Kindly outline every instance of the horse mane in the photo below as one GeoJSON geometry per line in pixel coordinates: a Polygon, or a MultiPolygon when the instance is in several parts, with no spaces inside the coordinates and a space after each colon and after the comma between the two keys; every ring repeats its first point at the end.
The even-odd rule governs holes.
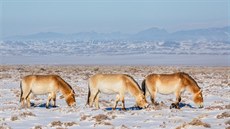
{"type": "Polygon", "coordinates": [[[72,87],[68,84],[70,83],[68,83],[63,79],[59,76],[57,75],[56,77],[58,80],[62,85],[65,84],[70,88],[71,91],[72,89],[73,93],[75,93],[72,87]]]}
{"type": "Polygon", "coordinates": [[[139,89],[140,90],[142,91],[139,85],[135,79],[131,76],[127,74],[124,75],[128,77],[133,81],[134,81],[134,82],[137,86],[139,89]]]}
{"type": "Polygon", "coordinates": [[[183,77],[187,79],[188,83],[189,83],[198,87],[198,89],[201,89],[195,80],[188,74],[184,72],[180,72],[179,74],[183,77]]]}

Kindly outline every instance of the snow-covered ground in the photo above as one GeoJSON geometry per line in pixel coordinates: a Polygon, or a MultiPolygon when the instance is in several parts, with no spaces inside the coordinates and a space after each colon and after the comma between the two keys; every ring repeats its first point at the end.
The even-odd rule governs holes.
{"type": "Polygon", "coordinates": [[[161,54],[198,54],[221,55],[225,55],[230,54],[230,41],[208,41],[204,40],[196,41],[160,41],[143,41],[139,42],[127,41],[74,41],[70,40],[70,41],[66,40],[60,41],[51,40],[43,41],[35,41],[0,41],[0,55],[5,56],[39,56],[43,55],[56,56],[80,56],[97,55],[101,56],[106,55],[138,55],[142,54],[146,55],[161,54]]]}
{"type": "MultiPolygon", "coordinates": [[[[184,66],[126,66],[112,65],[114,66],[78,65],[0,65],[0,128],[33,128],[37,129],[44,128],[77,128],[81,129],[88,128],[124,128],[122,129],[129,128],[160,128],[175,129],[189,128],[193,129],[198,128],[214,128],[219,129],[230,128],[230,79],[229,75],[230,71],[230,66],[226,67],[184,66]],[[106,110],[106,108],[111,107],[113,104],[115,97],[114,95],[106,95],[102,94],[100,97],[100,105],[101,109],[98,110],[85,106],[88,90],[87,85],[88,87],[87,81],[90,76],[99,73],[124,73],[132,75],[140,85],[145,76],[151,73],[170,73],[178,71],[188,72],[196,81],[203,91],[204,103],[204,108],[200,109],[195,107],[190,92],[185,92],[182,97],[181,109],[169,109],[170,104],[176,99],[173,95],[157,95],[157,101],[161,104],[157,106],[151,105],[149,108],[141,110],[130,110],[126,111],[112,110],[106,110]],[[54,108],[46,109],[44,105],[48,96],[37,96],[31,101],[35,106],[28,109],[20,109],[19,99],[20,93],[19,82],[22,77],[31,74],[58,74],[72,86],[76,93],[77,106],[73,108],[68,107],[61,94],[58,94],[57,101],[58,107],[54,108]]],[[[125,96],[126,108],[131,107],[135,104],[133,96],[127,95],[125,96]]],[[[151,101],[147,98],[149,103],[151,101]]]]}
{"type": "Polygon", "coordinates": [[[58,64],[70,64],[91,65],[143,65],[174,65],[195,66],[230,66],[230,56],[228,55],[177,55],[173,54],[169,55],[161,54],[151,55],[147,55],[141,54],[143,55],[117,55],[111,56],[105,55],[101,56],[97,55],[85,56],[1,56],[0,54],[0,64],[31,64],[51,64],[49,65],[58,64]]]}

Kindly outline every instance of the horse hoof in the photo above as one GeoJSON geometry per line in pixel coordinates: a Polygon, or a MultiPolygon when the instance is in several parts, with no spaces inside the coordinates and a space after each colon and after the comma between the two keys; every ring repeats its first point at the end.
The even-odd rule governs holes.
{"type": "Polygon", "coordinates": [[[157,106],[160,104],[157,102],[155,102],[154,105],[157,106]]]}
{"type": "Polygon", "coordinates": [[[126,108],[122,108],[123,111],[126,111],[126,108]]]}
{"type": "Polygon", "coordinates": [[[174,103],[172,103],[170,107],[170,109],[175,108],[176,109],[180,109],[179,105],[174,103]]]}

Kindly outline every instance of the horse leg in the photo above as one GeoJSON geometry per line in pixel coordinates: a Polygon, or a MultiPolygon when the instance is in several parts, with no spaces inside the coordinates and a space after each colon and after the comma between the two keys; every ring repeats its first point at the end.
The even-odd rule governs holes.
{"type": "Polygon", "coordinates": [[[97,95],[99,91],[97,90],[98,91],[94,90],[91,90],[91,93],[89,99],[89,106],[92,107],[93,105],[93,101],[94,103],[95,98],[97,95]]]}
{"type": "MultiPolygon", "coordinates": [[[[21,108],[24,108],[24,104],[25,100],[23,95],[24,95],[22,91],[21,92],[21,99],[20,97],[21,108]]],[[[22,90],[22,89],[21,88],[21,90],[22,90]]]]}
{"type": "Polygon", "coordinates": [[[120,94],[120,101],[122,101],[122,110],[126,110],[125,105],[124,99],[124,95],[122,94],[120,94]]]}
{"type": "MultiPolygon", "coordinates": [[[[31,91],[28,91],[28,92],[25,97],[26,98],[23,97],[26,102],[28,108],[32,107],[31,106],[30,101],[31,91]]],[[[24,105],[24,102],[23,103],[24,105]]]]}
{"type": "Polygon", "coordinates": [[[116,97],[115,103],[113,109],[114,110],[115,110],[120,99],[120,96],[118,94],[116,97]]]}
{"type": "Polygon", "coordinates": [[[95,98],[95,106],[98,110],[100,108],[99,105],[99,92],[98,92],[95,98]]]}
{"type": "Polygon", "coordinates": [[[152,104],[157,105],[159,104],[155,101],[155,100],[157,92],[155,89],[149,94],[151,94],[150,97],[152,104]]]}
{"type": "Polygon", "coordinates": [[[23,93],[22,93],[20,101],[21,105],[21,108],[24,108],[25,106],[25,99],[23,95],[23,93]]]}
{"type": "Polygon", "coordinates": [[[56,107],[56,95],[53,91],[52,96],[52,103],[53,101],[52,106],[55,107],[56,107]]]}
{"type": "Polygon", "coordinates": [[[21,108],[24,108],[25,104],[24,102],[25,102],[24,98],[22,96],[21,101],[21,108]]]}
{"type": "Polygon", "coordinates": [[[21,99],[21,103],[22,107],[26,107],[25,105],[26,103],[29,108],[30,106],[30,100],[29,95],[30,97],[31,91],[26,89],[24,90],[23,91],[22,98],[21,99]],[[29,99],[28,100],[28,98],[29,98],[29,99]]]}
{"type": "Polygon", "coordinates": [[[30,108],[31,107],[30,100],[30,95],[28,96],[26,102],[27,100],[27,107],[30,108]]]}
{"type": "Polygon", "coordinates": [[[52,97],[50,92],[48,95],[48,99],[46,103],[46,108],[48,109],[49,108],[49,104],[52,97]]]}
{"type": "Polygon", "coordinates": [[[176,101],[176,102],[171,104],[170,109],[173,108],[180,109],[179,104],[181,101],[181,94],[178,90],[176,93],[175,91],[176,101]]]}

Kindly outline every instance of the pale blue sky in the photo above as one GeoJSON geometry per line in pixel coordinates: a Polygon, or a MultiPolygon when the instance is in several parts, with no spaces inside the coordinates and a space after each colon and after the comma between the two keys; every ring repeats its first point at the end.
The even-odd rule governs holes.
{"type": "Polygon", "coordinates": [[[157,27],[165,29],[171,32],[179,30],[213,27],[219,27],[228,26],[230,21],[230,4],[229,0],[138,0],[72,0],[39,0],[41,1],[33,0],[0,0],[0,37],[19,35],[31,34],[39,32],[50,32],[71,33],[84,31],[109,32],[114,32],[119,31],[125,33],[133,33],[152,27],[157,27]]]}

